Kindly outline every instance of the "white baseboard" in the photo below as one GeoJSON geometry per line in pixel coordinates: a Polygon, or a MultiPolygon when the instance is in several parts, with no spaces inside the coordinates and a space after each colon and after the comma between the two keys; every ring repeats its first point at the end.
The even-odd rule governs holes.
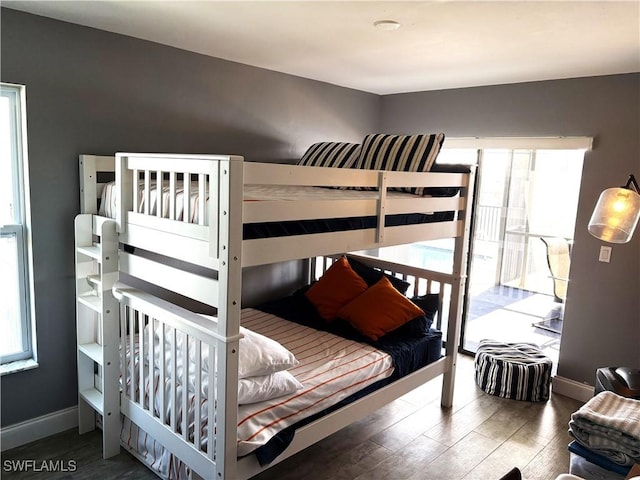
{"type": "Polygon", "coordinates": [[[78,426],[78,408],[75,406],[16,424],[4,427],[0,431],[0,449],[3,451],[23,445],[31,442],[78,426]]]}
{"type": "Polygon", "coordinates": [[[553,392],[575,399],[582,402],[587,402],[594,394],[594,387],[590,385],[581,383],[564,377],[556,376],[552,380],[552,388],[553,392]]]}

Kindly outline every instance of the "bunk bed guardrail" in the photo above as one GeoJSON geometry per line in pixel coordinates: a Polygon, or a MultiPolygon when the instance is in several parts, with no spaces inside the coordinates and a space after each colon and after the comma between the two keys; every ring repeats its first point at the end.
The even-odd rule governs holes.
{"type": "Polygon", "coordinates": [[[120,359],[122,388],[121,395],[121,412],[135,423],[154,437],[162,440],[165,446],[193,469],[204,474],[215,472],[221,478],[225,478],[224,460],[228,457],[235,463],[236,451],[235,429],[227,433],[228,425],[222,419],[235,416],[237,400],[233,394],[237,389],[237,374],[226,376],[227,368],[237,372],[237,348],[241,335],[222,336],[215,331],[217,320],[201,316],[120,282],[113,286],[114,295],[120,302],[120,331],[129,333],[121,336],[120,359]],[[202,421],[203,417],[213,419],[213,426],[202,421]],[[231,355],[226,354],[228,344],[231,355]],[[228,414],[225,408],[232,406],[228,414]],[[215,412],[211,417],[206,412],[215,412]]]}

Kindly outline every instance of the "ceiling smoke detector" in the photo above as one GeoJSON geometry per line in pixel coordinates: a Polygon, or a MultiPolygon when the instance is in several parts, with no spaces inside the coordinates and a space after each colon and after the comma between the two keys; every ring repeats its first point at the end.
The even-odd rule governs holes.
{"type": "Polygon", "coordinates": [[[387,31],[392,31],[396,30],[400,27],[400,23],[396,21],[390,20],[378,20],[373,23],[374,27],[380,30],[387,31]]]}

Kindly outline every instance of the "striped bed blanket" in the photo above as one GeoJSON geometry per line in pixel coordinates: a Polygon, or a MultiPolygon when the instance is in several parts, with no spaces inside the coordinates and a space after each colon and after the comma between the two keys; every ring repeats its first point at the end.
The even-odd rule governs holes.
{"type": "Polygon", "coordinates": [[[640,462],[640,401],[619,396],[613,392],[605,391],[592,398],[573,414],[569,423],[569,433],[579,443],[589,449],[611,460],[617,464],[629,466],[640,462]]]}
{"type": "Polygon", "coordinates": [[[394,368],[390,356],[374,347],[288,321],[274,315],[249,308],[243,310],[242,326],[278,341],[294,354],[300,364],[289,370],[305,387],[291,395],[264,402],[239,406],[238,414],[238,455],[243,456],[264,444],[278,432],[304,418],[319,412],[378,381],[391,376],[394,368]]]}

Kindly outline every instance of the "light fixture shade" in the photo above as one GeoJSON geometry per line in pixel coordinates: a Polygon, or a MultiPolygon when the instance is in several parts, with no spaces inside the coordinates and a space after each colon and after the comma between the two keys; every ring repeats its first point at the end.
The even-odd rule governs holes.
{"type": "Polygon", "coordinates": [[[609,188],[602,192],[597,203],[588,225],[588,231],[595,237],[604,241],[615,243],[626,243],[631,239],[640,218],[640,195],[631,189],[623,188],[609,188]]]}

